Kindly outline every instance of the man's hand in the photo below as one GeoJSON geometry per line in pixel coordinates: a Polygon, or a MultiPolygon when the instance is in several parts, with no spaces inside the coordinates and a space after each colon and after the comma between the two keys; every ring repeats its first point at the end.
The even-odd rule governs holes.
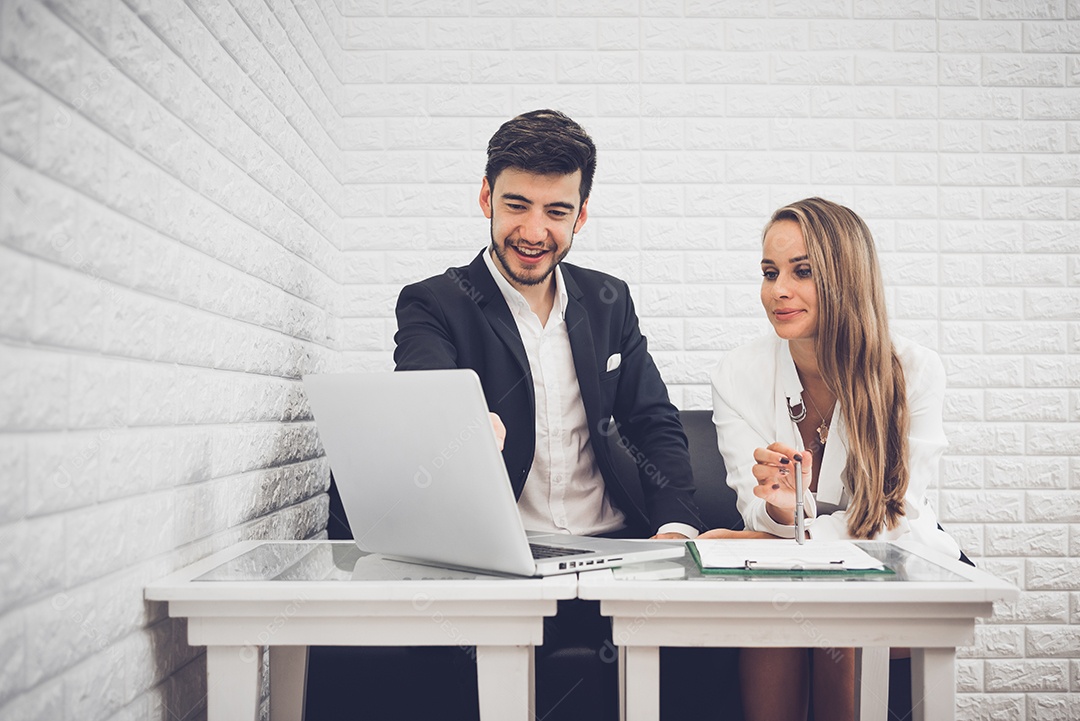
{"type": "Polygon", "coordinates": [[[498,443],[499,450],[502,451],[504,446],[505,439],[507,431],[503,423],[498,415],[490,411],[489,414],[498,443]]]}
{"type": "Polygon", "coordinates": [[[688,537],[683,534],[675,532],[669,532],[653,535],[650,540],[689,540],[688,537]]]}
{"type": "Polygon", "coordinates": [[[777,539],[777,536],[764,532],[743,530],[738,531],[727,529],[714,529],[698,535],[698,539],[777,539]]]}

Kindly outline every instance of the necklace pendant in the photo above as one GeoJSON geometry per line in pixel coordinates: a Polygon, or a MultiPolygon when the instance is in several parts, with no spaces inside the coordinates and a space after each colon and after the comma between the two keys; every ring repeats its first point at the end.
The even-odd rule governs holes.
{"type": "Polygon", "coordinates": [[[816,430],[820,443],[823,447],[826,444],[829,432],[829,427],[826,422],[823,421],[820,426],[816,430]]]}

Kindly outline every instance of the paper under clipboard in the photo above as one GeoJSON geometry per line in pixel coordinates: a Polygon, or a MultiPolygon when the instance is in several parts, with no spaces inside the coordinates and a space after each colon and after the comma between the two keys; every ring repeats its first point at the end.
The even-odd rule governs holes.
{"type": "Polygon", "coordinates": [[[809,540],[803,545],[778,539],[774,540],[707,539],[687,542],[690,552],[703,573],[726,574],[773,574],[780,575],[803,574],[889,574],[893,572],[853,543],[846,541],[819,541],[809,540]]]}

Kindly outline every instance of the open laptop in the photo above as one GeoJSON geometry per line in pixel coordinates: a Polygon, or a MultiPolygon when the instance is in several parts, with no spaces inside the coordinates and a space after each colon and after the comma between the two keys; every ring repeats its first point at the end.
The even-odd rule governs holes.
{"type": "Polygon", "coordinates": [[[675,542],[619,540],[554,534],[527,534],[524,529],[492,425],[479,378],[471,369],[308,375],[302,380],[356,542],[362,550],[438,565],[526,576],[543,576],[683,556],[684,546],[675,542]]]}

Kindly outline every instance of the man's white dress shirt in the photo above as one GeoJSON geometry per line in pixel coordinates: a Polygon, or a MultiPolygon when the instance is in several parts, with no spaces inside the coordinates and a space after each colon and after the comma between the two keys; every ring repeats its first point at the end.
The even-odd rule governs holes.
{"type": "MultiPolygon", "coordinates": [[[[501,274],[490,251],[484,254],[484,261],[505,299],[517,326],[531,370],[535,402],[535,453],[518,505],[525,529],[593,536],[620,530],[626,525],[625,515],[611,503],[590,445],[587,419],[574,364],[565,315],[568,298],[560,266],[555,267],[556,299],[546,324],[542,324],[520,292],[501,274]]],[[[675,532],[694,537],[698,532],[687,524],[671,523],[661,527],[658,532],[675,532]]]]}

